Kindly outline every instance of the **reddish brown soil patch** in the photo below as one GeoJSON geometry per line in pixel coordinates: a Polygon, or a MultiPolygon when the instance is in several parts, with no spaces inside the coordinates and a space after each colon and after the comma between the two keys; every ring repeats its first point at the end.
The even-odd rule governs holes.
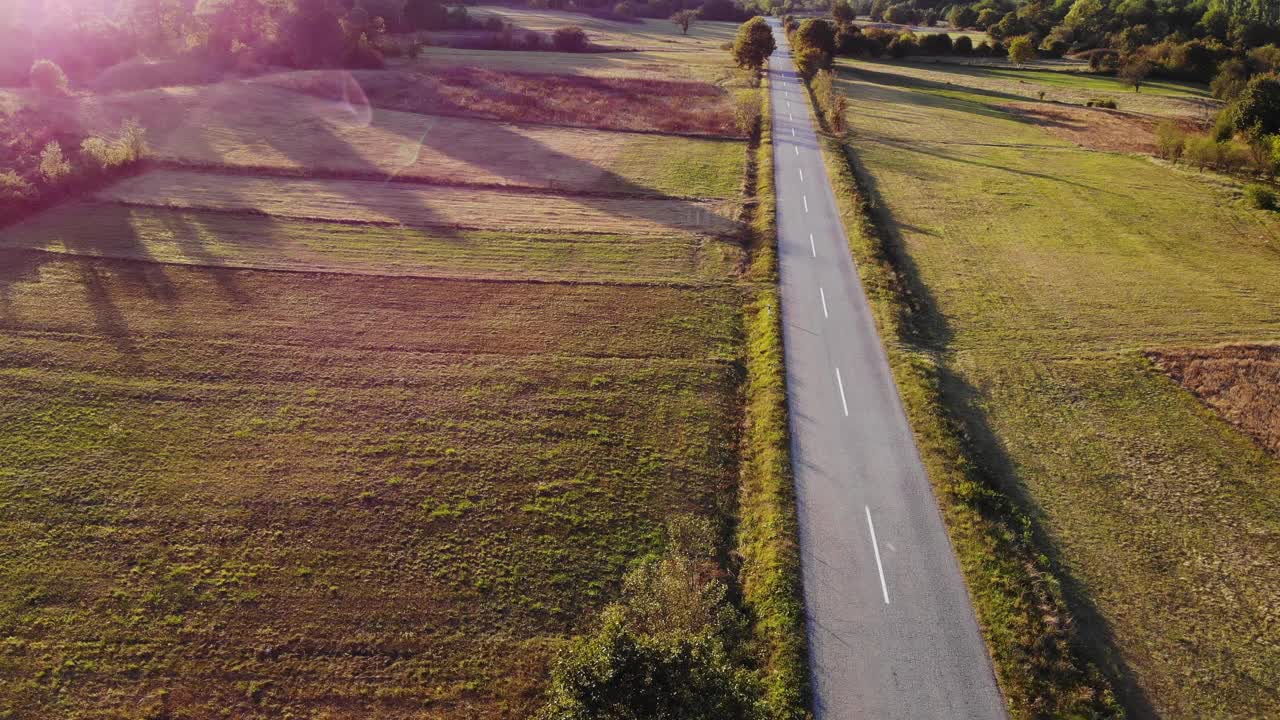
{"type": "Polygon", "coordinates": [[[1280,454],[1280,345],[1254,345],[1151,352],[1150,356],[1157,365],[1208,405],[1274,453],[1280,454]]]}
{"type": "MultiPolygon", "coordinates": [[[[1034,104],[1007,104],[1002,108],[1045,128],[1053,135],[1087,148],[1107,151],[1155,154],[1155,128],[1164,118],[1136,114],[1102,108],[1092,108],[1052,103],[1034,104]]],[[[1186,130],[1201,130],[1196,123],[1185,120],[1173,120],[1186,130]]]]}
{"type": "Polygon", "coordinates": [[[409,70],[372,71],[352,73],[312,72],[273,76],[265,81],[275,85],[331,99],[349,99],[353,93],[363,93],[372,105],[388,109],[429,114],[460,115],[507,121],[533,122],[607,129],[722,136],[741,136],[735,125],[732,95],[725,89],[709,83],[628,78],[606,78],[537,73],[516,73],[469,67],[433,68],[428,73],[409,70]]]}

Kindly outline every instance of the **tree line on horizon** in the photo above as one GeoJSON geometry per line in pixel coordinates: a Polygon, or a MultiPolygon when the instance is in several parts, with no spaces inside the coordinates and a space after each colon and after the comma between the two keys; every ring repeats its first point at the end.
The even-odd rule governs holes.
{"type": "MultiPolygon", "coordinates": [[[[451,30],[511,31],[510,26],[495,16],[483,20],[468,12],[467,3],[448,3],[442,0],[78,0],[72,3],[55,3],[44,0],[11,0],[0,3],[0,86],[26,85],[32,65],[43,58],[58,65],[72,80],[82,80],[103,69],[141,55],[152,57],[194,56],[213,65],[362,68],[382,66],[383,55],[403,52],[404,45],[378,42],[390,34],[451,30]]],[[[741,21],[758,12],[732,0],[523,0],[529,7],[567,10],[620,19],[641,17],[690,19],[693,12],[699,20],[741,21]]],[[[500,49],[551,49],[574,52],[584,47],[558,47],[551,37],[523,38],[500,49]]]]}

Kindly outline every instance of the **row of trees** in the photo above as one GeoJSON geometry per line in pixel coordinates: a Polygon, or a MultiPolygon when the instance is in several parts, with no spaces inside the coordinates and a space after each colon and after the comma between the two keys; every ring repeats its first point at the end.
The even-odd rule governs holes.
{"type": "Polygon", "coordinates": [[[529,6],[536,9],[548,9],[582,11],[595,15],[620,19],[637,18],[668,18],[678,13],[687,11],[697,13],[700,18],[713,21],[743,21],[756,12],[731,0],[527,0],[529,6]]]}
{"type": "MultiPolygon", "coordinates": [[[[48,117],[36,109],[24,108],[11,115],[0,117],[0,222],[7,222],[44,204],[64,197],[90,184],[123,171],[142,159],[146,149],[145,133],[139,124],[131,120],[125,122],[116,137],[95,136],[84,137],[56,129],[48,117]]],[[[58,84],[60,71],[44,67],[42,82],[58,84]]]]}

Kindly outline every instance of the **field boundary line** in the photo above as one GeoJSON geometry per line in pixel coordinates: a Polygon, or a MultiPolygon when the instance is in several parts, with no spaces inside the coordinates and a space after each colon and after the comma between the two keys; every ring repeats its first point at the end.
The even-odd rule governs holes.
{"type": "MultiPolygon", "coordinates": [[[[155,203],[133,200],[103,198],[95,195],[92,200],[99,204],[136,208],[147,208],[273,218],[302,222],[311,222],[349,226],[399,227],[428,229],[432,228],[498,232],[503,231],[495,227],[460,223],[412,223],[384,220],[354,220],[338,218],[319,218],[312,216],[270,212],[262,209],[245,207],[235,208],[193,204],[155,203]]],[[[630,229],[625,231],[591,230],[575,230],[570,232],[580,235],[616,236],[621,235],[650,237],[654,238],[680,236],[679,232],[630,229]]],[[[736,237],[733,233],[718,234],[689,232],[685,236],[718,239],[736,237]]],[[[531,227],[526,231],[536,233],[547,233],[556,231],[555,227],[531,227]]]]}
{"type": "Polygon", "coordinates": [[[221,270],[232,272],[286,273],[293,275],[336,276],[356,276],[397,280],[442,281],[516,285],[520,284],[539,285],[645,288],[665,288],[683,290],[733,289],[737,285],[731,281],[713,282],[618,281],[612,280],[534,278],[507,278],[487,276],[451,275],[436,273],[400,273],[372,270],[307,269],[299,268],[268,267],[244,264],[222,264],[177,262],[168,260],[134,258],[108,255],[87,254],[40,248],[8,248],[0,246],[0,253],[30,253],[101,262],[130,263],[205,270],[221,270]]]}
{"type": "Polygon", "coordinates": [[[743,422],[737,524],[735,536],[736,551],[742,559],[740,572],[743,602],[749,611],[762,665],[766,713],[771,720],[804,720],[811,717],[811,686],[799,544],[799,527],[793,472],[778,272],[774,153],[770,83],[766,72],[760,86],[762,111],[752,156],[748,162],[747,193],[754,196],[747,206],[752,214],[747,225],[751,254],[745,277],[756,290],[744,311],[746,339],[743,422]]]}
{"type": "MultiPolygon", "coordinates": [[[[734,368],[740,362],[734,358],[711,355],[704,357],[685,357],[670,355],[638,355],[576,354],[549,352],[468,352],[410,348],[392,345],[365,344],[336,346],[359,353],[390,353],[438,358],[479,359],[501,362],[527,360],[533,362],[554,360],[567,361],[659,364],[675,366],[734,368]]],[[[7,329],[5,334],[16,337],[86,340],[103,339],[106,335],[54,330],[7,329]]],[[[129,337],[144,338],[156,345],[189,345],[194,336],[154,335],[137,334],[129,337]]],[[[308,348],[318,346],[312,343],[294,342],[258,342],[255,346],[263,348],[308,348]]],[[[244,343],[235,339],[204,338],[202,344],[212,347],[242,347],[244,343]]],[[[97,372],[57,366],[36,369],[47,374],[57,374],[65,371],[77,375],[97,372]]],[[[0,365],[0,375],[18,375],[31,371],[24,368],[0,365]]],[[[197,378],[204,382],[209,381],[207,376],[201,375],[197,378]]],[[[335,346],[330,344],[322,347],[332,350],[335,346]]]]}
{"type": "Polygon", "coordinates": [[[543,186],[520,184],[455,182],[433,177],[409,176],[383,172],[368,172],[306,168],[292,168],[250,165],[233,165],[188,161],[159,155],[142,162],[141,172],[153,170],[176,170],[213,175],[284,178],[308,180],[339,180],[497,191],[524,194],[564,197],[588,197],[608,199],[622,199],[737,202],[741,199],[731,197],[671,195],[658,192],[638,193],[599,191],[566,188],[553,185],[543,186]]]}

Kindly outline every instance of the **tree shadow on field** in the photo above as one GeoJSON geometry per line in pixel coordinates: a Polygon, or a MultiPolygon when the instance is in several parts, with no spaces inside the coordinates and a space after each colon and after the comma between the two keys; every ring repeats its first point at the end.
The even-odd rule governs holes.
{"type": "MultiPolygon", "coordinates": [[[[639,220],[682,233],[694,232],[715,235],[737,235],[736,224],[713,217],[704,204],[681,198],[639,184],[595,164],[559,151],[501,121],[468,120],[481,129],[471,137],[457,132],[435,133],[436,124],[450,118],[376,109],[360,101],[329,101],[280,88],[266,88],[259,98],[305,98],[312,108],[329,116],[313,118],[299,129],[296,114],[259,112],[264,125],[256,130],[228,125],[242,144],[265,144],[299,168],[301,177],[347,179],[333,188],[354,203],[369,203],[401,225],[431,228],[447,239],[463,240],[455,223],[424,201],[408,205],[375,204],[380,184],[395,182],[422,186],[439,185],[476,186],[474,177],[452,176],[430,167],[423,155],[425,150],[476,170],[476,176],[497,178],[486,183],[495,190],[536,194],[555,194],[602,213],[639,220]],[[359,132],[385,133],[396,141],[374,151],[353,145],[359,132]],[[618,199],[661,199],[662,203],[617,203],[618,199]]],[[[230,115],[243,108],[244,97],[231,90],[214,88],[205,106],[213,117],[230,115]],[[221,103],[236,103],[223,109],[221,103]]],[[[264,168],[245,166],[219,170],[242,175],[263,174],[264,168]]],[[[743,151],[741,141],[704,141],[733,143],[732,152],[743,151]]],[[[253,207],[253,198],[244,198],[247,207],[253,207]]],[[[638,136],[618,133],[619,139],[638,136]]],[[[367,141],[376,146],[377,135],[367,141]]]]}
{"type": "MultiPolygon", "coordinates": [[[[986,162],[942,150],[935,144],[915,144],[895,139],[881,138],[870,138],[876,141],[891,146],[898,150],[928,156],[939,159],[1012,174],[1039,180],[1044,180],[1081,189],[1093,193],[1119,196],[1119,193],[1052,174],[1020,169],[990,162],[986,162]]],[[[1030,147],[1005,144],[990,144],[956,143],[956,146],[987,147],[1018,149],[1034,149],[1041,146],[1030,147]]],[[[1050,150],[1058,148],[1050,146],[1050,150]]]]}
{"type": "Polygon", "coordinates": [[[892,69],[895,66],[885,63],[874,63],[864,60],[852,68],[855,76],[885,87],[891,86],[924,90],[933,90],[957,92],[1005,101],[1022,101],[1036,99],[1031,96],[974,87],[967,85],[929,80],[895,72],[888,69],[868,69],[868,65],[892,69]]]}
{"type": "MultiPolygon", "coordinates": [[[[1065,601],[1079,631],[1072,640],[1112,683],[1129,713],[1137,718],[1155,718],[1154,708],[1118,649],[1114,632],[1080,582],[1069,571],[1058,545],[1048,533],[1045,513],[1017,475],[1016,466],[982,408],[984,395],[950,364],[948,352],[954,332],[907,249],[900,230],[912,227],[897,222],[883,200],[874,178],[852,158],[851,163],[870,204],[876,224],[884,239],[884,251],[903,286],[910,312],[900,319],[905,342],[930,353],[937,362],[940,395],[947,412],[959,427],[959,439],[975,463],[975,479],[996,489],[1030,518],[1034,549],[1048,557],[1053,574],[1060,579],[1065,601]]],[[[1016,538],[1022,528],[1009,526],[1014,520],[998,510],[978,506],[978,512],[1016,538]]]]}

